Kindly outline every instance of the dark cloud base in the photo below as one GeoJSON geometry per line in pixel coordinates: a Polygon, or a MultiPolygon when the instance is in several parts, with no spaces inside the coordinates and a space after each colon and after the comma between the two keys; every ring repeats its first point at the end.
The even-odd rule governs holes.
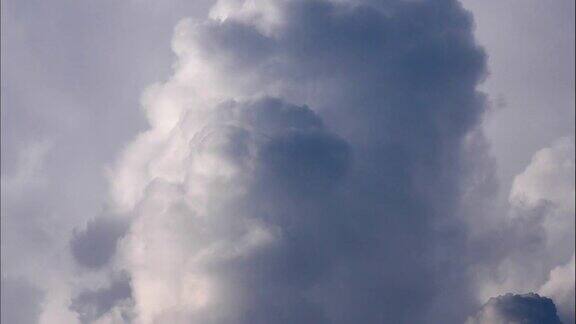
{"type": "Polygon", "coordinates": [[[128,227],[127,221],[119,218],[105,217],[99,217],[89,221],[84,229],[75,231],[74,235],[70,242],[70,246],[73,257],[78,264],[89,269],[98,269],[104,267],[111,259],[115,253],[118,240],[124,235],[128,227]]]}
{"type": "MultiPolygon", "coordinates": [[[[73,298],[70,305],[70,309],[78,314],[78,317],[82,323],[92,323],[113,308],[121,303],[131,303],[132,293],[129,277],[124,274],[112,280],[109,286],[94,290],[87,290],[80,292],[77,296],[73,298]]],[[[124,312],[122,315],[125,323],[131,323],[131,314],[124,312]]]]}
{"type": "Polygon", "coordinates": [[[548,298],[539,296],[538,294],[531,293],[522,295],[508,294],[490,299],[482,308],[477,315],[469,319],[465,324],[506,324],[511,323],[534,324],[562,324],[557,314],[556,308],[552,300],[548,298]]]}

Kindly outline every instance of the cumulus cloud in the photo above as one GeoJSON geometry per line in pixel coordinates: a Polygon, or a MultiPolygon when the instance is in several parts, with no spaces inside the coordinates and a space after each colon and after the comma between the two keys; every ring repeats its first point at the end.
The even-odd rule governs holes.
{"type": "Polygon", "coordinates": [[[124,235],[127,226],[126,221],[118,218],[106,217],[100,217],[89,221],[84,229],[76,230],[70,242],[70,246],[72,254],[76,262],[82,266],[89,268],[96,269],[101,268],[109,262],[115,253],[118,240],[124,235]]]}
{"type": "Polygon", "coordinates": [[[157,320],[183,322],[190,320],[203,322],[256,321],[288,322],[300,319],[306,322],[318,320],[317,310],[301,291],[325,266],[327,256],[321,251],[309,251],[309,244],[318,245],[323,236],[333,236],[322,232],[322,222],[330,216],[328,207],[318,203],[333,196],[350,165],[350,152],[345,142],[327,131],[318,117],[309,108],[287,104],[278,99],[264,98],[246,102],[227,102],[214,109],[214,115],[185,143],[189,152],[183,164],[184,182],[175,184],[159,179],[150,184],[126,242],[125,254],[133,280],[138,312],[143,322],[157,320]],[[274,304],[276,298],[286,299],[278,305],[274,304]]]}
{"type": "Polygon", "coordinates": [[[510,208],[507,217],[503,218],[502,227],[497,238],[502,252],[495,263],[485,262],[484,266],[490,269],[489,280],[481,280],[482,297],[492,296],[510,291],[518,293],[536,291],[554,300],[564,321],[569,323],[574,321],[574,240],[575,233],[574,184],[574,137],[567,137],[556,140],[550,147],[544,148],[535,153],[530,163],[522,173],[515,177],[509,198],[510,208]]]}
{"type": "Polygon", "coordinates": [[[575,279],[576,275],[575,270],[575,257],[573,255],[570,261],[564,265],[560,265],[551,270],[550,273],[549,279],[540,289],[541,293],[552,298],[558,306],[561,316],[566,324],[574,322],[575,318],[575,279]]]}
{"type": "Polygon", "coordinates": [[[541,150],[534,155],[531,163],[522,174],[515,178],[512,190],[511,197],[513,204],[522,206],[523,209],[532,209],[545,205],[547,210],[541,221],[546,238],[544,244],[544,248],[552,259],[546,266],[548,271],[547,280],[539,290],[543,294],[552,298],[556,303],[562,318],[567,324],[575,321],[575,306],[574,301],[575,287],[574,280],[575,276],[574,255],[575,217],[575,191],[574,176],[575,164],[574,137],[566,137],[558,140],[550,147],[541,150]]]}
{"type": "Polygon", "coordinates": [[[174,32],[173,47],[177,57],[174,74],[167,82],[149,87],[142,100],[151,129],[139,135],[125,151],[111,177],[114,198],[120,211],[134,213],[130,229],[121,244],[121,259],[132,278],[135,312],[139,322],[253,323],[448,322],[462,321],[475,304],[463,270],[466,260],[453,257],[462,253],[465,232],[458,215],[464,180],[473,173],[465,165],[466,137],[475,130],[484,108],[484,96],[475,90],[485,73],[485,54],[473,41],[471,16],[455,1],[418,2],[408,1],[218,1],[207,19],[181,21],[174,32]],[[460,308],[450,307],[454,300],[460,300],[460,308]]]}
{"type": "Polygon", "coordinates": [[[536,324],[561,324],[560,320],[556,312],[556,308],[552,300],[548,298],[542,297],[537,294],[529,293],[531,294],[519,295],[508,294],[490,299],[474,317],[470,317],[465,324],[511,324],[515,323],[536,324]]]}
{"type": "MultiPolygon", "coordinates": [[[[93,216],[97,199],[87,195],[63,217],[46,218],[24,198],[18,206],[5,208],[3,191],[3,242],[33,242],[41,261],[10,265],[11,272],[25,271],[43,285],[41,291],[19,284],[6,300],[3,276],[2,304],[28,299],[30,313],[1,315],[46,323],[195,323],[199,324],[366,323],[463,323],[487,323],[558,320],[553,299],[564,322],[574,318],[574,182],[574,139],[563,139],[538,152],[524,172],[515,178],[506,208],[495,207],[496,174],[480,124],[486,108],[485,96],[476,89],[486,76],[486,55],[474,40],[472,16],[455,0],[419,1],[404,0],[216,0],[210,8],[180,22],[175,29],[171,46],[176,56],[171,77],[148,88],[141,97],[148,128],[133,138],[108,173],[114,216],[93,216]],[[10,240],[5,240],[5,209],[11,213],[10,220],[26,221],[25,213],[34,214],[44,240],[9,230],[10,240]],[[508,292],[520,294],[530,291],[545,295],[506,295],[492,299],[474,316],[479,301],[508,292]]],[[[63,194],[48,193],[41,178],[46,152],[61,159],[67,155],[42,144],[24,155],[20,170],[1,182],[15,188],[42,187],[37,196],[73,200],[63,194]]],[[[91,182],[88,178],[65,177],[76,184],[91,182]]],[[[19,248],[10,248],[11,260],[17,259],[19,248]]],[[[21,196],[27,190],[13,190],[21,196]]]]}
{"type": "Polygon", "coordinates": [[[129,278],[124,275],[111,281],[110,285],[94,290],[87,290],[83,291],[73,298],[70,305],[70,309],[77,313],[79,318],[82,323],[94,323],[100,320],[104,323],[126,323],[131,321],[131,300],[132,292],[129,278]],[[109,318],[102,319],[103,315],[109,318]]]}
{"type": "Polygon", "coordinates": [[[545,148],[535,153],[529,166],[525,169],[523,173],[517,176],[514,180],[510,198],[511,203],[515,206],[526,208],[533,208],[539,205],[548,203],[553,204],[559,208],[572,213],[575,211],[575,204],[574,197],[575,193],[574,180],[574,172],[575,167],[574,160],[574,139],[571,137],[566,137],[558,140],[550,147],[545,148]]]}

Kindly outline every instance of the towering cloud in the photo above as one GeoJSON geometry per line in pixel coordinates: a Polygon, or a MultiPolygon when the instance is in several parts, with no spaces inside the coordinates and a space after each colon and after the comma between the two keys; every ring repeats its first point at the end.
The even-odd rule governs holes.
{"type": "Polygon", "coordinates": [[[465,180],[473,175],[464,156],[484,108],[484,98],[475,88],[485,73],[484,54],[472,40],[470,15],[455,1],[217,1],[206,20],[183,20],[176,28],[173,45],[177,58],[173,77],[148,89],[143,100],[150,127],[127,148],[113,175],[113,193],[120,211],[136,214],[121,247],[122,262],[131,276],[137,321],[144,323],[302,323],[463,322],[473,305],[462,255],[466,234],[458,213],[465,180]]]}
{"type": "MultiPolygon", "coordinates": [[[[474,38],[472,16],[455,0],[171,0],[153,4],[161,12],[145,10],[141,3],[109,0],[71,6],[68,0],[41,2],[5,0],[12,47],[7,56],[20,58],[3,74],[2,119],[2,323],[193,324],[508,323],[570,323],[574,321],[574,137],[542,145],[559,132],[502,155],[503,140],[493,152],[514,165],[536,146],[546,146],[515,171],[497,170],[481,125],[490,102],[478,88],[487,74],[487,57],[474,38]],[[141,101],[147,123],[129,114],[133,91],[170,61],[161,54],[172,19],[191,14],[175,26],[172,42],[175,62],[170,77],[147,88],[141,101]],[[140,126],[140,133],[125,145],[124,138],[140,126]],[[109,201],[104,198],[108,179],[111,187],[109,201]],[[5,105],[18,108],[4,115],[5,105]],[[107,179],[98,172],[105,163],[107,179]],[[498,201],[499,188],[507,193],[498,201]]],[[[545,101],[556,93],[558,83],[551,83],[545,101]]]]}

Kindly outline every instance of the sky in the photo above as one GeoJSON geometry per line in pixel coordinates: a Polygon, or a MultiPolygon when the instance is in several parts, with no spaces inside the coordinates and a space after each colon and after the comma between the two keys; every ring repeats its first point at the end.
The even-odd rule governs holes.
{"type": "Polygon", "coordinates": [[[574,0],[382,0],[123,0],[79,1],[2,0],[1,27],[1,323],[201,323],[479,323],[574,323],[574,208],[574,0]]]}

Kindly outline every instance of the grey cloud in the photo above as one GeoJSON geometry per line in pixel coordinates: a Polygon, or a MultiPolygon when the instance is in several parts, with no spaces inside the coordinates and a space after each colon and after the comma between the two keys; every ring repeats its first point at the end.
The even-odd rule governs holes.
{"type": "MultiPolygon", "coordinates": [[[[489,282],[488,286],[491,295],[503,294],[509,291],[534,291],[544,294],[553,299],[558,308],[561,319],[566,322],[571,322],[574,315],[573,299],[574,291],[573,277],[574,235],[574,199],[572,194],[574,190],[574,147],[572,138],[561,138],[552,145],[535,153],[532,161],[521,174],[516,176],[510,194],[510,207],[497,218],[493,230],[480,232],[472,240],[469,255],[479,260],[478,266],[483,268],[480,282],[489,282]]],[[[490,219],[483,216],[482,220],[490,225],[490,219]]]]}
{"type": "Polygon", "coordinates": [[[3,277],[1,281],[1,318],[0,322],[8,324],[31,324],[38,323],[39,316],[42,308],[41,304],[44,299],[44,293],[24,280],[12,278],[5,278],[3,277]]]}
{"type": "Polygon", "coordinates": [[[538,294],[531,293],[522,295],[508,294],[490,299],[475,316],[468,319],[466,324],[510,324],[514,323],[533,324],[562,324],[557,314],[556,308],[552,300],[548,298],[539,296],[538,294]]]}
{"type": "MultiPolygon", "coordinates": [[[[234,115],[250,128],[257,144],[253,185],[248,187],[248,193],[242,199],[223,209],[222,213],[232,213],[247,218],[255,217],[269,226],[280,228],[282,235],[281,242],[269,248],[265,248],[253,256],[211,265],[210,271],[220,275],[227,284],[238,287],[240,291],[252,291],[247,295],[235,297],[250,300],[247,308],[236,320],[242,323],[323,323],[328,321],[319,304],[305,294],[305,290],[310,288],[326,270],[332,258],[336,257],[338,243],[336,233],[329,233],[333,228],[342,231],[343,224],[332,226],[326,222],[334,211],[324,204],[333,200],[347,174],[351,161],[349,148],[346,142],[326,130],[318,117],[309,108],[292,105],[277,99],[265,98],[254,102],[240,103],[226,108],[239,111],[234,115]]],[[[220,118],[219,123],[226,122],[226,118],[220,118]]],[[[234,159],[242,155],[235,152],[234,159]]],[[[333,218],[341,217],[334,213],[333,218]]]]}
{"type": "MultiPolygon", "coordinates": [[[[131,304],[132,291],[129,278],[124,275],[112,280],[109,286],[94,290],[85,290],[73,298],[70,305],[70,309],[77,313],[82,323],[92,323],[113,308],[123,303],[131,304]]],[[[121,315],[124,323],[130,323],[131,314],[125,310],[121,315]]]]}
{"type": "MultiPolygon", "coordinates": [[[[66,311],[68,278],[72,276],[67,242],[75,228],[98,215],[107,195],[107,182],[103,171],[134,133],[146,126],[138,110],[138,98],[144,86],[167,75],[170,70],[170,37],[174,25],[183,14],[192,15],[205,11],[207,1],[145,1],[100,1],[96,3],[81,3],[64,0],[45,1],[29,0],[2,0],[1,21],[1,136],[0,172],[2,177],[1,204],[1,252],[2,276],[24,277],[34,285],[50,291],[51,297],[43,310],[47,317],[58,323],[72,323],[66,311]],[[6,180],[20,173],[23,166],[19,156],[39,143],[48,143],[50,147],[34,180],[43,179],[41,186],[27,186],[15,195],[6,180]],[[55,319],[55,312],[65,317],[55,319]]],[[[37,310],[36,305],[21,303],[21,309],[2,311],[2,315],[21,310],[35,317],[37,310]]]]}
{"type": "Polygon", "coordinates": [[[126,220],[109,217],[99,217],[89,221],[84,229],[76,230],[70,242],[70,248],[75,261],[82,266],[93,269],[97,269],[106,265],[114,255],[118,241],[125,233],[128,225],[126,220]]]}
{"type": "MultiPolygon", "coordinates": [[[[108,217],[93,217],[82,230],[77,227],[79,211],[98,205],[103,195],[99,171],[131,133],[145,126],[135,112],[136,96],[143,84],[167,71],[168,54],[163,51],[171,25],[166,22],[188,14],[178,0],[165,2],[172,13],[134,15],[132,5],[107,3],[117,15],[103,14],[102,5],[65,5],[76,14],[59,13],[58,6],[19,2],[15,11],[24,12],[28,5],[40,6],[50,19],[43,20],[28,34],[45,67],[43,79],[28,71],[10,70],[7,76],[29,75],[38,90],[52,83],[55,90],[31,96],[24,82],[3,84],[2,106],[31,107],[3,115],[3,123],[8,119],[8,152],[12,152],[25,139],[51,135],[66,142],[56,144],[46,167],[53,185],[66,184],[51,205],[67,207],[68,229],[77,228],[68,246],[76,263],[91,270],[105,268],[116,252],[118,238],[125,237],[124,263],[131,278],[116,279],[108,287],[80,292],[69,307],[85,322],[93,321],[120,307],[123,322],[132,320],[124,306],[133,302],[138,315],[157,322],[214,324],[227,323],[461,323],[472,311],[476,298],[467,270],[478,263],[495,264],[507,256],[524,260],[546,256],[541,248],[526,258],[523,244],[542,245],[542,230],[536,214],[534,219],[522,220],[469,244],[461,200],[475,178],[487,176],[484,191],[492,190],[493,165],[486,161],[486,145],[469,146],[468,138],[477,131],[485,109],[485,97],[475,89],[486,75],[485,52],[473,41],[471,16],[454,0],[422,1],[385,0],[297,1],[255,1],[245,10],[271,5],[249,19],[232,11],[225,20],[204,19],[205,8],[192,13],[194,22],[177,30],[174,41],[179,60],[175,66],[178,76],[158,86],[169,94],[145,106],[155,106],[159,114],[149,114],[152,127],[177,107],[186,111],[169,132],[146,131],[129,147],[118,165],[136,173],[119,187],[143,186],[143,196],[135,201],[131,224],[108,217]],[[57,114],[74,117],[68,121],[36,118],[42,105],[68,107],[57,114]],[[80,48],[50,47],[46,41],[63,31],[80,48]],[[206,93],[218,92],[218,103],[194,99],[194,86],[207,81],[206,93]],[[205,80],[187,79],[186,62],[197,59],[205,80]],[[102,50],[102,44],[123,43],[128,39],[136,50],[128,52],[102,50]],[[276,11],[280,12],[279,23],[269,31],[259,25],[276,11]],[[59,105],[63,88],[78,99],[59,105]],[[88,202],[70,203],[78,195],[88,202]],[[141,170],[133,166],[131,160],[142,164],[141,170]],[[134,250],[146,245],[146,253],[134,250]]],[[[529,296],[495,298],[490,307],[511,303],[521,308],[532,300],[529,296]]],[[[2,154],[3,177],[18,164],[2,154]]],[[[16,206],[14,216],[41,209],[16,206]]],[[[10,250],[12,264],[22,251],[10,250]]],[[[23,56],[23,62],[34,62],[34,58],[23,56]]]]}
{"type": "MultiPolygon", "coordinates": [[[[256,219],[274,234],[273,242],[244,257],[225,258],[205,266],[215,280],[233,291],[231,300],[243,300],[239,309],[225,303],[212,310],[227,319],[209,317],[210,311],[175,311],[183,322],[222,323],[231,320],[240,323],[298,323],[463,322],[475,303],[465,270],[470,260],[466,258],[466,228],[458,218],[463,182],[477,171],[465,168],[465,137],[476,129],[485,108],[483,95],[475,90],[485,73],[485,56],[472,37],[472,17],[455,1],[388,1],[383,5],[370,2],[292,1],[278,4],[284,19],[269,36],[256,25],[259,20],[244,20],[231,14],[223,21],[209,20],[179,27],[174,40],[183,65],[190,59],[210,68],[217,92],[221,88],[223,99],[254,97],[264,94],[278,99],[231,104],[226,112],[213,118],[227,127],[212,132],[213,142],[206,140],[190,154],[190,160],[217,149],[219,159],[244,171],[245,176],[232,180],[214,175],[214,186],[205,186],[202,178],[184,168],[185,188],[208,191],[208,215],[199,220],[217,242],[241,240],[229,228],[242,228],[247,220],[256,219]],[[242,188],[240,196],[227,197],[231,188],[242,188]],[[202,219],[212,219],[207,226],[202,219]]],[[[192,107],[171,134],[194,132],[201,113],[192,107]]],[[[133,241],[158,227],[145,227],[152,217],[146,211],[135,219],[141,232],[133,232],[133,241]]],[[[201,248],[183,241],[175,244],[191,255],[198,254],[201,248]]],[[[162,217],[196,218],[193,212],[183,215],[157,216],[158,223],[162,217]]],[[[135,289],[145,289],[134,267],[135,289]]],[[[198,237],[198,246],[211,246],[211,240],[198,237]]],[[[142,201],[157,201],[150,189],[142,201]]],[[[178,229],[166,236],[179,240],[178,229]]],[[[166,140],[181,139],[178,134],[166,140]]]]}

